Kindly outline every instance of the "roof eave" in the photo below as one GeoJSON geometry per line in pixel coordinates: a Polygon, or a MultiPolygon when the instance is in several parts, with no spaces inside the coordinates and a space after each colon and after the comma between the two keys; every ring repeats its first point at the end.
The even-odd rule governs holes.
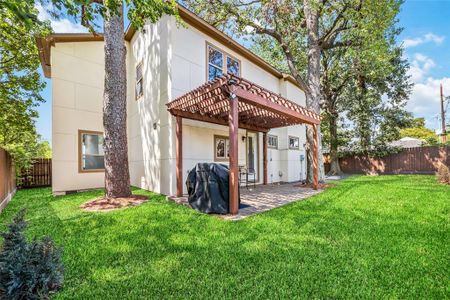
{"type": "MultiPolygon", "coordinates": [[[[289,74],[285,74],[279,71],[264,60],[237,42],[229,36],[208,23],[197,15],[180,5],[178,5],[179,16],[187,23],[209,36],[210,36],[217,40],[269,73],[280,79],[288,81],[300,88],[296,80],[289,74]]],[[[50,54],[51,48],[55,43],[66,42],[78,42],[103,41],[103,34],[81,33],[55,33],[45,37],[40,37],[36,38],[40,58],[44,74],[47,78],[51,78],[51,71],[50,54]]],[[[127,41],[131,41],[137,30],[129,23],[123,38],[127,41]]]]}

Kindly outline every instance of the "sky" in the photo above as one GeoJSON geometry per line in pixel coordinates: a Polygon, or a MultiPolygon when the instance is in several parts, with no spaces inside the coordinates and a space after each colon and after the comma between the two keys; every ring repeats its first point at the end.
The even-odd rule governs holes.
{"type": "MultiPolygon", "coordinates": [[[[405,55],[410,64],[409,74],[414,84],[413,90],[407,105],[407,110],[413,113],[414,117],[424,117],[426,121],[426,126],[433,129],[439,129],[440,123],[439,115],[440,111],[439,86],[442,82],[444,89],[444,95],[450,96],[450,0],[406,0],[399,15],[399,26],[404,29],[399,38],[399,43],[403,43],[405,50],[405,55]]],[[[51,80],[45,79],[47,86],[41,94],[47,102],[39,107],[39,117],[36,121],[36,126],[43,140],[51,141],[51,80]]],[[[53,20],[43,7],[39,7],[39,17],[44,20],[51,20],[51,24],[55,32],[86,32],[85,28],[68,18],[53,20]]],[[[447,115],[447,121],[450,117],[450,104],[447,115]]]]}

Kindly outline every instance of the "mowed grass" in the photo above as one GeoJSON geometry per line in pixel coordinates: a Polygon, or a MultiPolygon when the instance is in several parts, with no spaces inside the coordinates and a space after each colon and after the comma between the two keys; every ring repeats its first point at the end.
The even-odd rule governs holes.
{"type": "Polygon", "coordinates": [[[49,235],[64,248],[65,286],[54,299],[145,299],[190,298],[194,299],[319,298],[406,298],[442,299],[450,297],[450,187],[437,184],[434,176],[394,176],[364,177],[350,177],[315,197],[236,222],[232,222],[205,215],[167,201],[163,196],[136,189],[134,193],[149,195],[150,201],[142,206],[106,213],[90,213],[79,210],[80,204],[103,193],[96,191],[53,198],[50,189],[20,190],[0,217],[0,226],[2,230],[20,208],[28,207],[29,237],[49,235]]]}

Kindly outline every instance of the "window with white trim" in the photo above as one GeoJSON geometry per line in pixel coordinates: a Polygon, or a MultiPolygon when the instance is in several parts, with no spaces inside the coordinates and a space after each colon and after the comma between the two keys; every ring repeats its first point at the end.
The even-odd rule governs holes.
{"type": "Polygon", "coordinates": [[[294,136],[289,136],[289,149],[293,149],[298,150],[300,149],[299,138],[294,136]]]}
{"type": "Polygon", "coordinates": [[[235,75],[240,76],[240,61],[237,59],[227,54],[215,47],[207,43],[207,64],[208,62],[207,71],[207,77],[208,81],[209,81],[221,76],[226,73],[235,75]]]}
{"type": "Polygon", "coordinates": [[[142,95],[143,97],[143,67],[142,63],[141,63],[136,66],[136,82],[135,93],[136,97],[134,98],[139,99],[142,95]]]}
{"type": "Polygon", "coordinates": [[[268,135],[268,148],[278,149],[278,136],[272,135],[268,135]]]}

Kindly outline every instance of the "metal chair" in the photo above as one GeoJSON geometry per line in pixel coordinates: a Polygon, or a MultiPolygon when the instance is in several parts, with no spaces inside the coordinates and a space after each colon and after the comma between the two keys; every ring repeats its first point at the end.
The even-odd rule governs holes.
{"type": "Polygon", "coordinates": [[[253,176],[253,186],[255,189],[256,185],[256,173],[254,169],[252,168],[247,168],[247,166],[239,166],[239,186],[243,186],[240,184],[245,183],[245,186],[248,190],[249,177],[252,176],[253,176]]]}

